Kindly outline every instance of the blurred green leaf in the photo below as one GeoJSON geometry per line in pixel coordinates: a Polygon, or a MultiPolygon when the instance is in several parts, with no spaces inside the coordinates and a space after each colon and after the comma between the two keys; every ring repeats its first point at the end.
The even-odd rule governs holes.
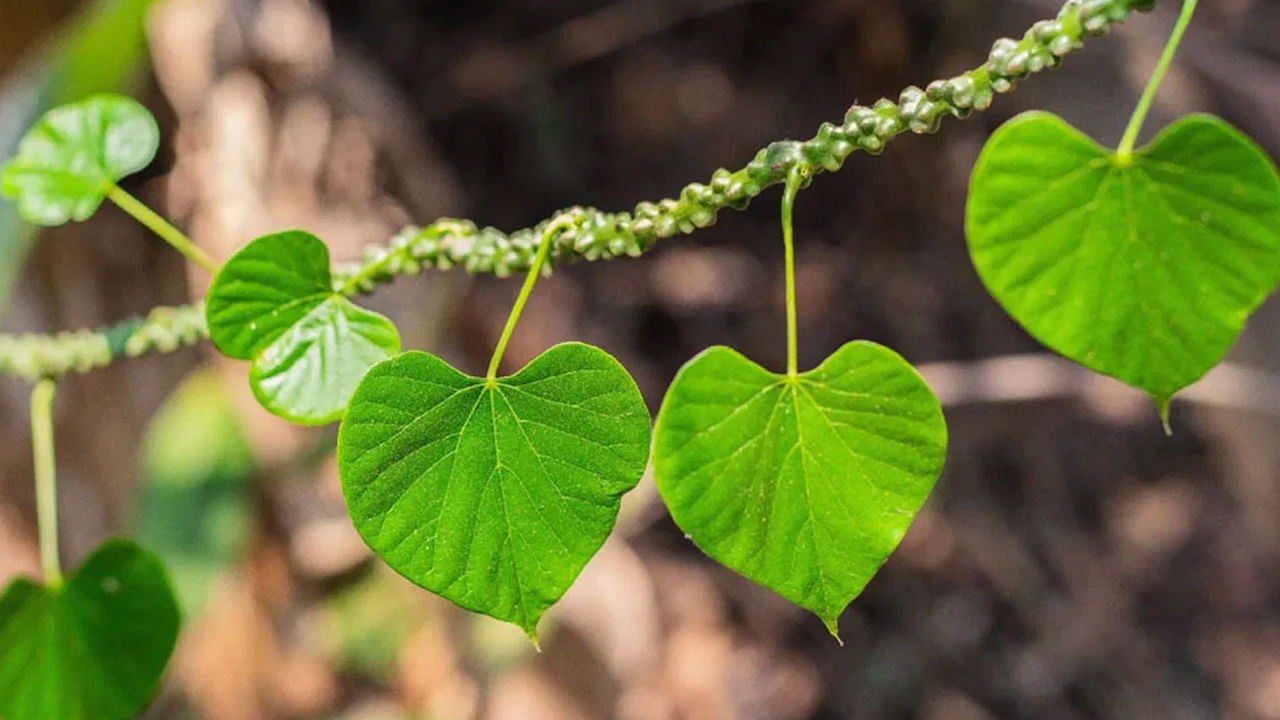
{"type": "Polygon", "coordinates": [[[59,587],[46,588],[25,580],[14,581],[0,598],[0,715],[7,720],[126,720],[135,716],[151,699],[177,640],[179,613],[163,566],[154,555],[127,541],[111,541],[99,548],[59,587]]]}
{"type": "Polygon", "coordinates": [[[358,582],[326,599],[325,641],[339,666],[345,670],[354,671],[379,682],[388,683],[392,681],[403,645],[411,632],[429,619],[421,604],[414,603],[404,589],[420,592],[381,565],[358,582]]]}
{"type": "Polygon", "coordinates": [[[17,155],[0,169],[0,193],[17,201],[21,216],[27,221],[42,225],[59,225],[71,220],[82,221],[91,216],[102,202],[112,183],[147,166],[154,157],[159,145],[159,131],[155,119],[147,109],[132,99],[117,95],[95,95],[84,100],[57,107],[45,113],[20,141],[17,155]]]}
{"type": "MultiPolygon", "coordinates": [[[[145,17],[154,0],[91,0],[59,30],[53,39],[27,60],[23,67],[0,84],[0,161],[13,155],[19,139],[35,119],[48,108],[101,92],[133,92],[146,65],[145,17]]],[[[21,221],[13,205],[0,202],[0,312],[4,309],[33,234],[32,228],[21,221]]]]}
{"type": "Polygon", "coordinates": [[[137,534],[141,542],[165,559],[186,615],[194,616],[202,609],[219,575],[244,555],[251,537],[253,517],[250,486],[255,466],[238,418],[219,378],[209,370],[196,370],[183,381],[153,417],[143,442],[142,461],[145,473],[140,495],[137,534]]]}

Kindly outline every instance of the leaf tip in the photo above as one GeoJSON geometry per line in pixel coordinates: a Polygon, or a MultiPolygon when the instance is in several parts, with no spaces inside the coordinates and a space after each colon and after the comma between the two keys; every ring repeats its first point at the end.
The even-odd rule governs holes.
{"type": "Polygon", "coordinates": [[[819,616],[830,634],[841,648],[845,645],[839,634],[839,629],[838,622],[839,614],[831,616],[819,616]]]}
{"type": "Polygon", "coordinates": [[[1163,398],[1156,397],[1155,399],[1164,432],[1167,436],[1172,437],[1173,431],[1170,419],[1171,403],[1171,399],[1167,397],[1163,398]]]}
{"type": "Polygon", "coordinates": [[[524,628],[526,634],[534,649],[539,654],[543,653],[540,643],[540,639],[536,630],[536,628],[524,628]]]}

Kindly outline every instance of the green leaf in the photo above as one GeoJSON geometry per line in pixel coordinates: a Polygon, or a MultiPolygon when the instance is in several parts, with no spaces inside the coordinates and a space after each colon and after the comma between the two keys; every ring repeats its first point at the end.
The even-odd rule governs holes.
{"type": "Polygon", "coordinates": [[[984,283],[1003,307],[1039,341],[1076,362],[1149,392],[1164,411],[1173,394],[1201,377],[1224,356],[1255,309],[1280,282],[1280,179],[1273,164],[1249,139],[1217,118],[1197,114],[1174,123],[1126,163],[1053,115],[1030,112],[1012,120],[991,137],[974,170],[967,212],[967,235],[972,258],[984,283]]]}
{"type": "Polygon", "coordinates": [[[946,427],[939,403],[918,373],[893,351],[870,342],[847,343],[815,370],[792,377],[770,373],[728,347],[706,349],[681,369],[666,395],[656,423],[653,458],[656,483],[676,523],[709,556],[817,614],[835,635],[838,617],[888,559],[935,484],[945,459],[946,427]]]}
{"type": "Polygon", "coordinates": [[[565,592],[609,534],[615,522],[621,496],[637,484],[646,466],[650,436],[649,413],[632,378],[613,357],[593,346],[569,342],[549,349],[513,376],[490,381],[465,375],[434,356],[413,351],[374,367],[359,386],[339,432],[338,459],[344,494],[356,529],[375,552],[407,579],[468,609],[519,625],[536,641],[537,620],[565,592]]]}
{"type": "Polygon", "coordinates": [[[251,360],[250,383],[256,397],[272,413],[301,424],[323,424],[340,419],[355,388],[368,368],[400,351],[400,341],[395,326],[383,316],[358,307],[333,288],[327,246],[315,236],[302,231],[289,231],[257,238],[232,257],[215,276],[208,295],[206,310],[211,340],[220,351],[233,358],[251,360]]]}
{"type": "Polygon", "coordinates": [[[159,144],[159,132],[154,118],[146,108],[132,99],[116,95],[96,95],[82,101],[54,108],[44,115],[19,143],[17,155],[4,166],[0,179],[0,192],[17,200],[22,217],[32,223],[49,226],[62,224],[70,220],[84,221],[95,212],[113,183],[147,166],[154,157],[159,144]]]}
{"type": "MultiPolygon", "coordinates": [[[[10,158],[16,150],[21,134],[42,112],[52,106],[100,92],[126,92],[135,87],[147,63],[144,20],[152,0],[95,0],[80,5],[72,16],[59,25],[49,41],[25,54],[19,62],[27,69],[0,80],[0,158],[10,158]]],[[[4,312],[15,280],[23,264],[33,234],[28,223],[20,223],[16,206],[0,202],[0,315],[4,312]]]]}
{"type": "Polygon", "coordinates": [[[0,598],[0,716],[8,720],[124,720],[136,716],[153,696],[176,641],[179,625],[179,612],[162,565],[156,557],[128,541],[110,541],[98,549],[59,588],[46,588],[23,579],[12,582],[0,598]]]}

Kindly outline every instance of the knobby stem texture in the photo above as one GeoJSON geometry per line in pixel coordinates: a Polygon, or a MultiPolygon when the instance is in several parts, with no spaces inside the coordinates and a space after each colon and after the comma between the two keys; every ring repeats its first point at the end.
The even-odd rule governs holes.
{"type": "Polygon", "coordinates": [[[1182,9],[1161,57],[1130,120],[1116,153],[1117,159],[1126,164],[1131,158],[1139,134],[1165,76],[1173,61],[1183,37],[1191,21],[1199,0],[1185,0],[1182,9]]]}
{"type": "Polygon", "coordinates": [[[36,383],[31,395],[30,416],[36,490],[39,541],[42,566],[46,585],[52,588],[60,585],[62,577],[59,557],[56,473],[53,433],[52,406],[56,384],[53,379],[45,378],[36,383]]]}
{"type": "MultiPolygon", "coordinates": [[[[778,140],[760,151],[747,166],[736,171],[716,170],[709,183],[691,183],[675,199],[639,203],[633,212],[609,213],[590,208],[572,207],[532,227],[506,234],[493,228],[480,228],[469,220],[443,219],[423,228],[405,227],[389,244],[366,247],[361,261],[337,268],[334,274],[335,289],[346,294],[368,292],[400,275],[413,275],[428,267],[444,270],[460,266],[472,273],[489,273],[502,277],[528,270],[539,254],[545,231],[554,221],[568,223],[547,245],[545,261],[551,265],[576,260],[598,260],[641,255],[661,240],[714,224],[721,209],[743,209],[767,188],[783,183],[797,166],[814,175],[839,169],[849,154],[860,149],[878,155],[890,140],[908,131],[919,134],[937,132],[944,117],[964,118],[991,105],[995,95],[1012,91],[1023,77],[1057,66],[1065,55],[1081,48],[1086,37],[1105,35],[1134,12],[1150,10],[1156,0],[1068,0],[1055,18],[1034,23],[1021,40],[1003,38],[995,42],[986,64],[955,77],[934,81],[922,89],[912,85],[901,92],[897,101],[884,98],[869,106],[854,104],[840,124],[824,123],[810,141],[778,140]]],[[[136,320],[119,327],[49,336],[0,336],[0,372],[36,377],[53,376],[105,365],[120,354],[105,336],[120,336],[139,326],[136,320]],[[90,342],[91,334],[104,337],[90,342]]],[[[182,343],[155,343],[150,349],[168,350],[182,343]]],[[[169,308],[170,313],[185,316],[196,308],[169,308]]]]}
{"type": "Polygon", "coordinates": [[[0,373],[18,376],[33,381],[46,377],[57,377],[73,372],[84,372],[109,365],[118,357],[137,357],[153,352],[168,353],[196,343],[208,335],[203,304],[155,308],[144,318],[134,318],[107,328],[63,332],[52,335],[35,334],[0,335],[0,373]]]}
{"type": "Polygon", "coordinates": [[[120,208],[133,217],[184,255],[210,273],[217,272],[218,265],[200,248],[193,243],[187,236],[150,208],[117,185],[111,184],[107,190],[107,197],[120,208]]]}

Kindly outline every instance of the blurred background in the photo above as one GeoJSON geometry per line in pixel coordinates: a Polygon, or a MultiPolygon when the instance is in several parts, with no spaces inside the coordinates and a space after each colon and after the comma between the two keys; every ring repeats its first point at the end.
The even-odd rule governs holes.
{"type": "MultiPolygon", "coordinates": [[[[968,172],[987,135],[1022,109],[1047,108],[1114,145],[1168,33],[1176,3],[1161,8],[1029,82],[987,113],[928,137],[901,137],[880,159],[860,155],[801,195],[797,216],[801,364],[809,368],[852,337],[885,342],[919,365],[946,406],[952,437],[947,471],[898,552],[842,618],[842,648],[815,618],[702,557],[669,520],[648,478],[627,500],[614,536],[543,625],[545,653],[535,654],[518,629],[465,613],[400,579],[371,557],[346,518],[332,455],[335,428],[299,430],[256,408],[241,364],[218,359],[208,346],[134,360],[62,382],[56,409],[64,560],[73,565],[106,536],[127,533],[166,558],[185,609],[181,645],[148,718],[171,720],[811,720],[905,718],[927,720],[1280,718],[1280,306],[1264,306],[1225,365],[1175,403],[1170,438],[1142,396],[1048,356],[986,294],[968,260],[961,226],[968,172]]],[[[744,162],[771,139],[805,137],[848,107],[981,64],[992,41],[1057,12],[1055,0],[541,0],[532,3],[390,0],[0,0],[0,157],[44,108],[100,90],[137,95],[160,117],[166,141],[157,163],[126,186],[168,215],[220,260],[256,234],[300,225],[324,237],[340,261],[412,222],[452,215],[515,230],[573,203],[623,210],[744,162]]],[[[596,342],[624,361],[655,410],[678,366],[708,344],[730,344],[773,369],[784,361],[778,190],[692,237],[670,240],[642,259],[566,267],[539,285],[508,353],[513,368],[566,338],[596,342]]],[[[35,233],[0,203],[0,327],[11,333],[94,326],[201,297],[209,279],[112,206],[86,223],[35,233]]],[[[1205,4],[1147,130],[1191,109],[1218,112],[1280,156],[1280,2],[1222,0],[1205,4]]],[[[519,283],[452,272],[401,280],[370,299],[400,325],[408,346],[429,349],[472,373],[484,366],[519,283]]],[[[25,384],[0,378],[0,580],[38,572],[25,384]]]]}

